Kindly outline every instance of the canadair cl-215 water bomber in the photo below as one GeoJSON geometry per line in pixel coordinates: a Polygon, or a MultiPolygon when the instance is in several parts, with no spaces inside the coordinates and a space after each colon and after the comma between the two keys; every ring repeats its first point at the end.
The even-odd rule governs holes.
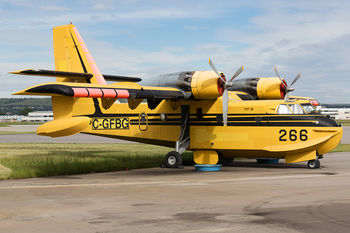
{"type": "Polygon", "coordinates": [[[307,161],[310,168],[320,168],[319,159],[338,145],[342,137],[342,127],[328,117],[318,113],[313,106],[318,104],[314,98],[288,96],[294,90],[291,86],[299,79],[300,73],[289,87],[276,71],[277,77],[239,79],[235,78],[244,70],[241,66],[229,80],[215,68],[213,62],[209,59],[212,71],[186,71],[160,76],[140,82],[141,78],[102,74],[96,64],[76,27],[71,24],[53,28],[53,37],[55,64],[55,70],[43,70],[31,69],[16,71],[11,73],[23,75],[34,75],[55,77],[57,81],[37,85],[18,92],[13,95],[28,95],[51,96],[54,116],[54,120],[38,127],[37,135],[59,137],[82,133],[170,147],[175,148],[165,156],[165,167],[176,168],[182,164],[181,154],[186,150],[194,151],[194,161],[198,164],[215,164],[219,161],[231,161],[236,157],[283,159],[288,163],[307,161]]]}

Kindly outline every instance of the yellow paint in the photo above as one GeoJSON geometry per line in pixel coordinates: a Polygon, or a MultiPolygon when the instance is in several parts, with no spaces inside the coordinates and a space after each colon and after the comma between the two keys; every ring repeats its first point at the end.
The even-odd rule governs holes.
{"type": "Polygon", "coordinates": [[[259,82],[257,86],[257,91],[258,97],[260,100],[269,99],[281,99],[280,88],[281,80],[280,82],[279,78],[267,77],[269,78],[260,78],[259,82]]]}
{"type": "Polygon", "coordinates": [[[73,135],[78,133],[85,129],[89,124],[90,122],[90,118],[86,117],[70,117],[68,118],[63,118],[45,123],[37,128],[37,133],[38,135],[54,137],[59,137],[73,135]]]}
{"type": "Polygon", "coordinates": [[[57,70],[62,71],[67,71],[67,61],[63,60],[64,61],[59,61],[59,69],[57,70]]]}
{"type": "Polygon", "coordinates": [[[286,156],[285,158],[285,162],[288,163],[293,163],[307,161],[316,159],[316,150],[312,150],[314,151],[308,151],[291,155],[286,156]]]}
{"type": "Polygon", "coordinates": [[[117,99],[118,98],[101,98],[102,106],[104,109],[108,109],[109,108],[114,104],[117,99]]]}
{"type": "Polygon", "coordinates": [[[215,72],[213,71],[197,71],[192,77],[191,87],[192,91],[192,93],[196,99],[212,99],[217,98],[221,96],[218,90],[217,81],[218,83],[218,78],[215,72]]]}
{"type": "Polygon", "coordinates": [[[216,151],[210,150],[196,150],[193,155],[194,160],[196,164],[217,164],[219,157],[218,159],[218,154],[216,151]]]}

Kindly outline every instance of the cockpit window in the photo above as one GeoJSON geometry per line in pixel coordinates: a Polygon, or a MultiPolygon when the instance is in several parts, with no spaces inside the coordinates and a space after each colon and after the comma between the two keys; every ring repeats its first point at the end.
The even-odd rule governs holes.
{"type": "Polygon", "coordinates": [[[302,108],[301,108],[299,104],[290,104],[289,106],[294,114],[304,114],[304,112],[302,108]]]}
{"type": "Polygon", "coordinates": [[[318,111],[310,104],[301,104],[301,105],[307,113],[315,113],[318,111]]]}
{"type": "Polygon", "coordinates": [[[305,114],[305,112],[304,112],[302,107],[298,104],[281,104],[278,109],[278,114],[305,114]]]}
{"type": "Polygon", "coordinates": [[[288,106],[284,104],[281,104],[278,109],[278,114],[292,114],[292,113],[288,106]]]}

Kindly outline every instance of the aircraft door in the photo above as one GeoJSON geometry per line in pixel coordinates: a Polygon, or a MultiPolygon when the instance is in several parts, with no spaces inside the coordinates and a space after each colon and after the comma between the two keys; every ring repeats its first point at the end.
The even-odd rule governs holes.
{"type": "Polygon", "coordinates": [[[146,131],[148,128],[148,115],[145,113],[140,113],[139,116],[139,127],[140,131],[146,131]]]}

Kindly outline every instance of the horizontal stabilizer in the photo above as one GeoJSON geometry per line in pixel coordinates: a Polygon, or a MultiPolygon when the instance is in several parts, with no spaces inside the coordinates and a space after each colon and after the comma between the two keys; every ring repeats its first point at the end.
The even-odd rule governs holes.
{"type": "MultiPolygon", "coordinates": [[[[8,73],[15,74],[23,75],[40,76],[55,77],[66,78],[77,79],[90,80],[93,76],[93,74],[89,73],[72,72],[62,71],[51,70],[31,69],[25,69],[27,70],[23,70],[11,72],[8,73]]],[[[123,76],[113,75],[108,75],[102,74],[105,80],[108,81],[122,81],[135,82],[139,82],[143,79],[136,77],[123,76]]]]}
{"type": "Polygon", "coordinates": [[[60,71],[50,70],[30,69],[25,69],[27,70],[23,70],[11,72],[8,73],[15,74],[24,75],[39,76],[58,77],[66,78],[79,79],[91,79],[93,76],[93,74],[87,73],[72,72],[60,71]]]}
{"type": "Polygon", "coordinates": [[[104,77],[106,81],[121,81],[134,82],[138,82],[142,81],[142,79],[137,77],[122,76],[112,75],[107,75],[103,74],[103,78],[104,77]]]}

